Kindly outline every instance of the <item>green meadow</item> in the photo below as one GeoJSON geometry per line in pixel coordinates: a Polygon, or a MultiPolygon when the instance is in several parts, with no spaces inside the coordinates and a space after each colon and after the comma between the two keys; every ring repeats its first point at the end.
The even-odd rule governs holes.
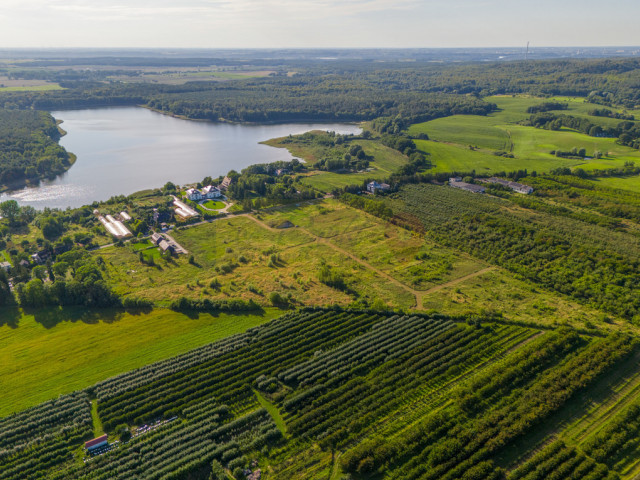
{"type": "Polygon", "coordinates": [[[23,92],[34,91],[38,92],[43,91],[62,90],[64,88],[57,84],[45,84],[47,85],[25,86],[10,86],[0,87],[0,92],[23,92]]]}
{"type": "Polygon", "coordinates": [[[593,181],[600,185],[604,186],[637,192],[640,192],[640,176],[630,176],[628,177],[606,177],[594,179],[593,181]]]}
{"type": "Polygon", "coordinates": [[[163,309],[135,313],[109,309],[89,310],[83,308],[65,307],[64,309],[46,308],[25,312],[17,309],[3,312],[0,327],[0,375],[3,387],[0,391],[0,417],[24,409],[60,395],[84,388],[104,379],[190,350],[266,322],[282,314],[278,309],[266,308],[262,313],[248,314],[221,314],[195,313],[185,314],[163,309]]]}
{"type": "MultiPolygon", "coordinates": [[[[372,157],[369,171],[357,173],[342,173],[314,170],[308,174],[299,177],[303,183],[322,191],[329,192],[335,189],[364,182],[371,179],[382,180],[388,177],[402,166],[407,163],[407,156],[374,140],[359,139],[353,142],[361,145],[368,156],[372,157]]],[[[312,164],[325,155],[327,148],[301,143],[281,143],[282,138],[262,142],[268,145],[281,148],[286,148],[295,156],[303,159],[308,163],[312,164]]]]}
{"type": "Polygon", "coordinates": [[[527,108],[547,101],[558,101],[568,103],[569,108],[560,112],[577,117],[588,117],[590,121],[604,126],[615,125],[622,120],[587,115],[589,111],[600,106],[587,103],[581,98],[558,97],[549,99],[529,97],[494,96],[484,99],[497,104],[499,110],[487,116],[457,115],[412,125],[408,133],[415,136],[425,132],[431,140],[415,140],[418,148],[429,153],[436,172],[475,170],[479,173],[485,173],[523,169],[542,172],[561,167],[580,167],[587,170],[622,166],[627,161],[640,162],[640,152],[631,148],[619,145],[611,138],[592,137],[569,129],[554,131],[525,126],[519,123],[528,118],[527,108]],[[589,157],[597,150],[603,153],[602,159],[571,159],[554,157],[550,152],[554,150],[568,151],[574,148],[585,148],[589,157]],[[493,154],[500,151],[511,153],[515,158],[509,158],[493,154]]]}

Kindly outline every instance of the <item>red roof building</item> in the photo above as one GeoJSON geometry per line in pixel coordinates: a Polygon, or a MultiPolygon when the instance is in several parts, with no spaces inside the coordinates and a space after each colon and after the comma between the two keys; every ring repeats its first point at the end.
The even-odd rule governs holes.
{"type": "Polygon", "coordinates": [[[102,446],[107,444],[107,440],[108,436],[109,435],[105,434],[101,436],[91,440],[85,442],[85,449],[89,450],[95,448],[102,446]]]}

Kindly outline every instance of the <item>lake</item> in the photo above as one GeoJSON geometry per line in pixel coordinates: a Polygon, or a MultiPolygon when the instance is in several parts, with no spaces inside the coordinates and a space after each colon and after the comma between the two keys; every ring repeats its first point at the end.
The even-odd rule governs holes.
{"type": "Polygon", "coordinates": [[[68,171],[52,180],[42,181],[38,187],[29,187],[0,195],[0,201],[15,199],[22,205],[30,205],[38,209],[46,207],[56,208],[76,207],[122,194],[127,195],[144,189],[162,187],[168,180],[178,185],[199,182],[206,176],[218,177],[233,169],[239,171],[248,165],[293,159],[287,150],[260,144],[264,140],[317,129],[343,133],[358,133],[362,130],[355,124],[307,124],[245,125],[199,122],[179,119],[138,107],[119,107],[75,110],[56,111],[51,114],[63,122],[61,126],[67,133],[59,143],[77,156],[77,161],[68,171]]]}

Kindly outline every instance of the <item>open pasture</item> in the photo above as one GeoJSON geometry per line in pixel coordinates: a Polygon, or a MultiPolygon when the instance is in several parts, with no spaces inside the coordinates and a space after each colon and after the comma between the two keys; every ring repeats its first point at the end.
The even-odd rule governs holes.
{"type": "Polygon", "coordinates": [[[0,375],[3,387],[0,391],[0,417],[64,394],[87,387],[100,380],[172,356],[264,323],[279,314],[277,309],[266,309],[261,313],[241,314],[235,315],[222,313],[214,315],[205,313],[188,315],[160,308],[149,312],[126,312],[122,310],[104,309],[90,310],[68,307],[64,309],[46,308],[25,312],[17,309],[3,312],[4,323],[0,323],[0,375]]]}

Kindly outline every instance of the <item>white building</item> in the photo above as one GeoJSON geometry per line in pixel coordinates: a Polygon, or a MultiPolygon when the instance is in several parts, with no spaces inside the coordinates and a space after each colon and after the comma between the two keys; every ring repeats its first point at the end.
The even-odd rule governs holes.
{"type": "Polygon", "coordinates": [[[370,192],[375,194],[376,190],[387,191],[390,189],[390,185],[383,183],[381,184],[376,181],[371,181],[373,182],[368,183],[366,189],[370,192]]]}
{"type": "Polygon", "coordinates": [[[209,199],[216,198],[220,198],[222,195],[220,191],[217,187],[210,185],[208,185],[202,189],[202,194],[204,198],[209,199]]]}
{"type": "Polygon", "coordinates": [[[204,198],[203,197],[202,193],[198,190],[194,188],[191,188],[186,191],[187,198],[190,200],[195,201],[201,200],[204,198]]]}

